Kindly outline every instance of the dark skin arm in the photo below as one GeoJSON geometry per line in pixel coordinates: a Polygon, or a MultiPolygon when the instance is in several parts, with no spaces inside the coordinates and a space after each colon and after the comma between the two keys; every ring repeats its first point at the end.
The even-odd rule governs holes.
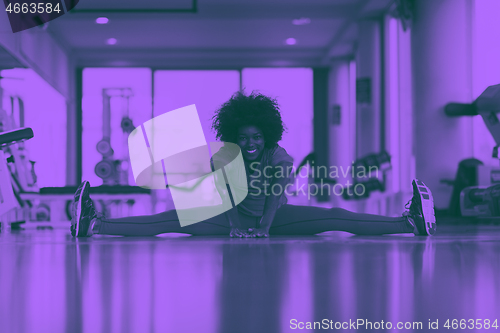
{"type": "MultiPolygon", "coordinates": [[[[253,229],[251,235],[255,237],[269,237],[269,230],[276,214],[281,196],[286,194],[284,193],[286,186],[290,181],[288,177],[281,177],[279,178],[273,177],[271,184],[267,189],[267,193],[270,194],[266,196],[263,215],[260,220],[260,224],[259,228],[253,229]],[[273,185],[280,184],[274,188],[279,188],[281,191],[277,191],[282,195],[273,195],[271,190],[273,185]]],[[[291,166],[291,164],[285,163],[278,166],[284,170],[288,170],[288,166],[291,166]]]]}
{"type": "Polygon", "coordinates": [[[225,212],[226,217],[229,221],[229,223],[231,227],[230,233],[230,237],[254,237],[248,231],[248,230],[242,228],[239,219],[238,210],[237,212],[237,207],[233,207],[233,208],[225,212]]]}
{"type": "MultiPolygon", "coordinates": [[[[256,237],[251,235],[247,230],[242,228],[240,223],[238,214],[237,207],[233,207],[233,208],[225,212],[226,219],[229,221],[230,228],[230,237],[256,237]]],[[[226,175],[224,170],[222,167],[223,178],[219,177],[214,172],[215,183],[217,190],[222,198],[229,198],[229,188],[226,175]]],[[[212,170],[214,170],[213,162],[212,164],[212,170]]]]}

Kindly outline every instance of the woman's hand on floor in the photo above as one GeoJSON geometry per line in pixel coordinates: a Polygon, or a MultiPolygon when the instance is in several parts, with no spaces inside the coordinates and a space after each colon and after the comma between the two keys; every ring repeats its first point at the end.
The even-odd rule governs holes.
{"type": "Polygon", "coordinates": [[[259,228],[249,229],[251,237],[269,237],[269,228],[264,228],[263,227],[259,228]]]}
{"type": "Polygon", "coordinates": [[[249,231],[245,229],[235,228],[231,228],[230,235],[230,237],[237,237],[241,238],[245,237],[246,238],[250,237],[254,237],[256,236],[252,236],[250,232],[249,231]]]}

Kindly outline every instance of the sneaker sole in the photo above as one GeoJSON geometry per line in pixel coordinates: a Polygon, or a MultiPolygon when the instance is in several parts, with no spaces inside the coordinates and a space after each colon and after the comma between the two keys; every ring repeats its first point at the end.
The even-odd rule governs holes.
{"type": "Polygon", "coordinates": [[[81,210],[82,204],[82,200],[83,196],[82,194],[85,190],[86,189],[88,184],[89,184],[88,181],[84,181],[84,183],[80,192],[79,199],[77,205],[77,210],[76,215],[77,219],[76,230],[76,237],[79,237],[80,235],[80,224],[82,209],[81,210]]]}
{"type": "Polygon", "coordinates": [[[431,190],[421,181],[415,178],[412,183],[414,190],[418,192],[420,199],[420,206],[422,215],[424,222],[425,231],[428,236],[431,236],[435,234],[436,227],[436,223],[433,198],[431,190]]]}

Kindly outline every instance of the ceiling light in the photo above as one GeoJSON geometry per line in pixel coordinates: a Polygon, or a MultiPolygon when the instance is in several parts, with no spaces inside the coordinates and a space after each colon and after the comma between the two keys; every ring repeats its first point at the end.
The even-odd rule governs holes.
{"type": "Polygon", "coordinates": [[[287,45],[295,45],[297,42],[298,41],[294,38],[287,38],[289,39],[285,39],[287,40],[285,41],[287,45]]]}
{"type": "Polygon", "coordinates": [[[115,45],[117,43],[117,39],[115,38],[110,38],[107,40],[107,44],[110,45],[115,45]]]}
{"type": "Polygon", "coordinates": [[[96,23],[99,24],[107,24],[109,21],[110,20],[106,17],[99,17],[96,19],[96,23]]]}
{"type": "Polygon", "coordinates": [[[300,17],[302,18],[296,19],[295,19],[291,22],[295,25],[306,25],[310,23],[311,22],[310,18],[300,17]]]}

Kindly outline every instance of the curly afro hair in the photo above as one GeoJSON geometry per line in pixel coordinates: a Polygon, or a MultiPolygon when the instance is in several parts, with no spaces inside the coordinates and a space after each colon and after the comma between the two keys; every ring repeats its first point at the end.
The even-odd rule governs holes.
{"type": "Polygon", "coordinates": [[[279,106],[276,100],[256,92],[253,92],[247,96],[242,92],[237,92],[215,112],[213,117],[212,128],[216,133],[216,137],[219,141],[237,143],[237,135],[240,127],[252,125],[258,127],[263,133],[266,147],[270,148],[276,145],[282,139],[282,135],[286,128],[281,117],[279,106]]]}

